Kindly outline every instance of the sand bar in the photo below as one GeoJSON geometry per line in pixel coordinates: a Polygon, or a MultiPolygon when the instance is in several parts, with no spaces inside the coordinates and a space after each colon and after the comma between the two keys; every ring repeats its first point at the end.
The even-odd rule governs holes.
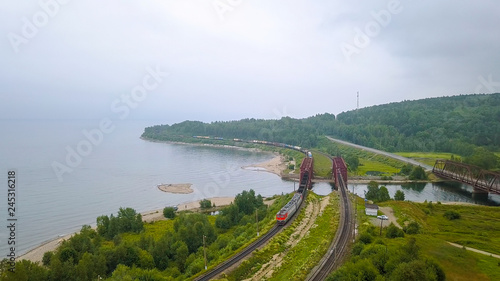
{"type": "Polygon", "coordinates": [[[160,184],[157,186],[160,190],[168,193],[183,194],[188,194],[194,192],[192,188],[191,189],[192,184],[188,183],[184,183],[180,184],[160,184]]]}

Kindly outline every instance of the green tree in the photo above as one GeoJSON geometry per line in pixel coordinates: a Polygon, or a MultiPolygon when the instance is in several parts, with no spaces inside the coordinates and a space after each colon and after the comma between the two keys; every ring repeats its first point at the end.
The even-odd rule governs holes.
{"type": "Polygon", "coordinates": [[[248,191],[244,190],[243,192],[237,195],[236,196],[234,202],[236,206],[238,206],[239,211],[242,212],[247,215],[254,213],[255,209],[260,207],[264,205],[262,196],[260,194],[256,197],[255,192],[252,188],[248,191]]]}
{"type": "Polygon", "coordinates": [[[497,156],[492,152],[483,147],[480,147],[475,149],[473,155],[469,156],[471,157],[466,157],[464,161],[469,164],[475,165],[487,170],[489,170],[497,167],[500,162],[500,158],[497,156]]]}
{"type": "Polygon", "coordinates": [[[42,264],[45,266],[49,266],[52,258],[54,255],[54,253],[50,251],[46,252],[45,252],[42,259],[42,264]]]}
{"type": "Polygon", "coordinates": [[[394,200],[399,201],[404,201],[405,199],[405,195],[403,191],[399,190],[397,190],[394,196],[394,200]]]}
{"type": "Polygon", "coordinates": [[[367,187],[367,191],[365,195],[365,198],[369,200],[373,200],[374,202],[376,199],[377,201],[379,188],[378,187],[378,183],[374,181],[370,181],[367,187]]]}
{"type": "Polygon", "coordinates": [[[413,165],[409,164],[407,164],[401,168],[400,173],[400,174],[405,175],[410,175],[410,174],[413,169],[413,165]]]}
{"type": "Polygon", "coordinates": [[[175,218],[176,212],[174,207],[165,207],[163,210],[163,214],[165,218],[169,218],[171,219],[175,218]]]}
{"type": "Polygon", "coordinates": [[[212,207],[212,205],[211,201],[207,199],[202,199],[204,200],[201,200],[199,204],[200,204],[201,209],[208,209],[212,207]]]}
{"type": "Polygon", "coordinates": [[[354,154],[350,154],[345,157],[346,164],[347,164],[350,171],[357,171],[357,170],[359,166],[359,158],[354,154]]]}
{"type": "Polygon", "coordinates": [[[377,197],[377,202],[384,202],[390,200],[390,196],[388,191],[386,187],[385,186],[381,186],[378,192],[377,197]]]}
{"type": "Polygon", "coordinates": [[[420,260],[416,260],[408,263],[402,263],[398,265],[391,275],[390,280],[398,281],[402,280],[409,281],[417,281],[428,280],[426,274],[426,266],[424,262],[420,260]]]}
{"type": "Polygon", "coordinates": [[[373,200],[375,202],[382,202],[390,200],[390,196],[386,187],[381,185],[380,189],[375,181],[371,181],[368,185],[367,188],[368,190],[365,195],[365,198],[369,200],[373,200]]]}
{"type": "Polygon", "coordinates": [[[410,172],[409,179],[412,180],[427,180],[427,174],[426,174],[424,169],[421,166],[417,166],[413,168],[411,174],[410,172]]]}

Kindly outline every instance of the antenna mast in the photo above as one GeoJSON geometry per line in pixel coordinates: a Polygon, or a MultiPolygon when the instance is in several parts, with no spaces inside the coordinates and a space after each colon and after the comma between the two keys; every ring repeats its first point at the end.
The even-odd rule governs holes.
{"type": "Polygon", "coordinates": [[[357,106],[356,110],[360,109],[359,108],[359,90],[357,93],[357,106]]]}

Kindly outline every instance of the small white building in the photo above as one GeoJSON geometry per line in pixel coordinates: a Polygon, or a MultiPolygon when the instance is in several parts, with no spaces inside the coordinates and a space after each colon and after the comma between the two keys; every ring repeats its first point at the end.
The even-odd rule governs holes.
{"type": "Polygon", "coordinates": [[[378,205],[374,204],[369,204],[365,203],[365,214],[369,216],[377,216],[378,210],[379,209],[378,205]]]}

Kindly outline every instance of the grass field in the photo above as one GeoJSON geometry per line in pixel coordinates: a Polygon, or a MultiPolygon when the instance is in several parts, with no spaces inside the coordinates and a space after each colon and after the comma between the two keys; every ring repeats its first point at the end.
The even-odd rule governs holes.
{"type": "MultiPolygon", "coordinates": [[[[316,266],[326,252],[333,238],[338,227],[339,211],[339,200],[338,193],[332,193],[329,204],[322,214],[315,220],[315,225],[301,241],[287,253],[280,267],[275,269],[273,276],[268,280],[305,280],[310,271],[316,266]]],[[[308,196],[314,196],[313,200],[318,200],[319,196],[311,193],[308,196]]]]}
{"type": "MultiPolygon", "coordinates": [[[[380,238],[377,231],[377,240],[386,245],[390,252],[405,243],[409,238],[414,237],[420,250],[420,256],[436,261],[442,268],[446,275],[446,280],[500,280],[500,260],[496,258],[452,246],[447,243],[452,242],[496,254],[500,254],[500,238],[498,234],[500,230],[500,214],[497,207],[492,207],[473,205],[453,205],[434,203],[419,203],[396,201],[389,201],[378,205],[392,207],[400,225],[413,221],[421,225],[421,234],[412,235],[406,234],[404,238],[389,239],[385,237],[385,228],[380,238]],[[448,220],[442,215],[447,211],[454,211],[460,214],[460,218],[455,220],[448,220]]],[[[360,222],[359,232],[363,232],[371,226],[369,217],[364,214],[363,200],[359,197],[357,201],[358,218],[360,222]]]]}
{"type": "Polygon", "coordinates": [[[357,174],[360,175],[366,175],[368,171],[369,172],[371,171],[380,172],[384,174],[391,175],[400,172],[400,168],[397,168],[381,162],[374,160],[370,160],[362,158],[360,160],[360,165],[358,168],[357,174]]]}
{"type": "Polygon", "coordinates": [[[500,280],[499,260],[491,257],[451,246],[446,242],[451,242],[496,254],[500,254],[500,218],[498,207],[493,207],[473,205],[453,205],[434,203],[418,203],[393,201],[384,204],[392,207],[400,224],[404,225],[406,221],[417,221],[423,228],[422,234],[416,235],[420,246],[425,254],[437,260],[443,267],[449,280],[500,280]],[[460,214],[460,219],[448,220],[442,215],[447,211],[453,211],[460,214]]]}
{"type": "Polygon", "coordinates": [[[329,158],[324,155],[319,153],[313,152],[314,164],[314,172],[315,176],[317,176],[327,178],[331,178],[332,172],[332,162],[329,158]]]}
{"type": "Polygon", "coordinates": [[[356,172],[349,172],[350,174],[363,176],[366,175],[366,172],[377,172],[381,174],[388,175],[399,173],[401,169],[405,164],[405,163],[395,159],[363,150],[340,144],[337,143],[333,144],[330,143],[330,145],[335,145],[342,156],[345,157],[348,155],[353,155],[358,157],[360,164],[356,172]]]}
{"type": "Polygon", "coordinates": [[[433,166],[438,159],[447,159],[447,160],[451,159],[452,155],[453,155],[455,159],[459,158],[460,157],[451,153],[429,152],[397,152],[396,154],[404,157],[411,158],[422,163],[433,166]]]}

